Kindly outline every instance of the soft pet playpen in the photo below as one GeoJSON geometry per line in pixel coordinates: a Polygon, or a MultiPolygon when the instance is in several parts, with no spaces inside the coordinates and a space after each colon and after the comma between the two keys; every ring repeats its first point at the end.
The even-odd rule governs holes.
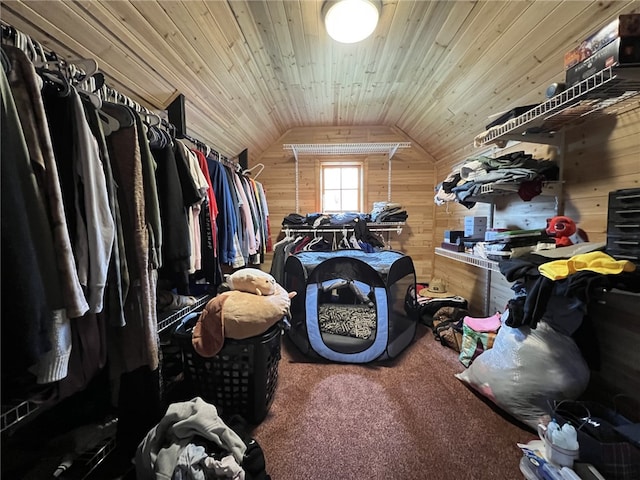
{"type": "Polygon", "coordinates": [[[304,354],[339,362],[352,363],[362,363],[393,358],[405,349],[414,339],[418,322],[413,314],[405,310],[405,295],[411,285],[415,288],[416,280],[414,266],[411,258],[399,252],[385,251],[366,253],[360,250],[339,250],[327,252],[302,252],[287,258],[285,265],[285,289],[298,293],[291,301],[291,325],[287,335],[304,354]]]}

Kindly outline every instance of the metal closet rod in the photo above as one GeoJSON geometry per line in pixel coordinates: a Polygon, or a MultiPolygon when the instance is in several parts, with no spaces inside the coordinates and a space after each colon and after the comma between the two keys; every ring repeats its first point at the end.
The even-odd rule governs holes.
{"type": "Polygon", "coordinates": [[[224,156],[214,149],[205,143],[187,134],[182,134],[181,138],[185,139],[189,141],[195,145],[198,149],[203,151],[207,156],[212,155],[218,161],[230,167],[239,172],[242,172],[241,166],[228,158],[224,156]]]}
{"type": "MultiPolygon", "coordinates": [[[[327,228],[319,227],[315,228],[311,227],[297,227],[295,226],[283,227],[284,232],[315,233],[313,234],[322,233],[342,233],[354,229],[354,226],[350,225],[342,228],[327,228]]],[[[403,224],[384,225],[372,223],[367,223],[367,226],[370,231],[381,232],[391,232],[396,231],[399,235],[402,231],[403,224]]]]}

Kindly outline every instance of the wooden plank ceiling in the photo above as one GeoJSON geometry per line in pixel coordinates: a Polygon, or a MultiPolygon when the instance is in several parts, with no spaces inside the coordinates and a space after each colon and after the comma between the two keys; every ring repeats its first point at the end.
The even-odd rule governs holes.
{"type": "Polygon", "coordinates": [[[231,158],[247,147],[253,160],[289,129],[298,126],[388,125],[400,129],[439,161],[470,151],[473,137],[483,130],[489,116],[516,106],[542,102],[547,85],[563,79],[563,53],[621,13],[640,12],[640,1],[438,1],[383,0],[380,22],[373,36],[357,45],[339,44],[328,38],[321,19],[322,0],[216,1],[1,1],[0,18],[67,59],[95,58],[109,85],[151,109],[163,110],[181,93],[186,96],[188,132],[231,158]]]}

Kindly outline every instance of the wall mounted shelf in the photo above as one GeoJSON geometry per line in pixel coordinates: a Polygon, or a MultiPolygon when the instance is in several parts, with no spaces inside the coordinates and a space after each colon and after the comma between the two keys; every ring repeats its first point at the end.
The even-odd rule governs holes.
{"type": "Polygon", "coordinates": [[[381,143],[350,143],[328,144],[283,144],[283,149],[292,151],[295,159],[295,212],[299,212],[299,157],[303,155],[318,156],[366,155],[371,154],[388,154],[388,171],[387,200],[391,202],[391,159],[399,148],[411,148],[411,142],[383,142],[381,143]]]}
{"type": "Polygon", "coordinates": [[[212,297],[209,295],[205,295],[198,297],[195,304],[182,308],[179,310],[161,313],[158,316],[158,333],[162,333],[186,316],[186,315],[203,307],[212,297]]]}
{"type": "Polygon", "coordinates": [[[0,431],[3,432],[10,429],[40,410],[42,406],[41,404],[29,400],[25,400],[16,404],[2,406],[2,413],[0,417],[0,431]]]}
{"type": "Polygon", "coordinates": [[[494,272],[501,273],[498,264],[498,262],[478,257],[462,252],[455,252],[438,247],[436,247],[434,252],[438,255],[477,267],[494,272]]]}
{"type": "MultiPolygon", "coordinates": [[[[520,183],[510,183],[506,184],[490,183],[481,186],[481,188],[478,194],[468,197],[466,200],[470,202],[493,203],[497,197],[508,195],[518,194],[520,183]]],[[[562,181],[549,181],[547,182],[543,182],[540,195],[547,196],[560,196],[562,189],[562,181]]]]}
{"type": "Polygon", "coordinates": [[[493,143],[503,147],[509,139],[537,143],[558,144],[559,140],[556,135],[564,126],[574,123],[591,114],[607,114],[616,112],[635,101],[640,93],[640,67],[608,67],[526,112],[498,126],[493,127],[475,137],[473,146],[480,147],[493,143]]]}
{"type": "Polygon", "coordinates": [[[283,144],[284,150],[291,150],[297,160],[300,155],[328,155],[332,156],[347,155],[387,154],[391,158],[399,148],[410,148],[411,142],[389,142],[387,143],[352,143],[330,144],[283,144]]]}

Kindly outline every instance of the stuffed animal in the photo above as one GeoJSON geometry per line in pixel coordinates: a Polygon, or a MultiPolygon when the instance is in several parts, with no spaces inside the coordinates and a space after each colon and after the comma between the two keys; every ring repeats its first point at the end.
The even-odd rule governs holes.
{"type": "Polygon", "coordinates": [[[243,339],[262,334],[285,316],[290,316],[290,300],[295,296],[296,292],[289,293],[277,283],[274,295],[264,296],[253,295],[245,292],[232,291],[224,293],[229,297],[225,300],[222,311],[225,337],[236,339],[243,339]]]}
{"type": "Polygon", "coordinates": [[[577,227],[576,223],[571,218],[564,216],[556,216],[551,218],[547,219],[547,226],[545,230],[548,235],[555,238],[556,247],[569,246],[574,244],[588,241],[586,233],[577,227]]]}
{"type": "Polygon", "coordinates": [[[226,281],[236,289],[221,293],[208,302],[200,315],[192,333],[192,343],[196,352],[203,357],[213,357],[222,349],[225,338],[240,339],[261,335],[284,317],[289,316],[290,302],[297,292],[289,293],[282,287],[267,273],[252,269],[242,269],[229,276],[226,281]]]}
{"type": "Polygon", "coordinates": [[[271,295],[275,293],[275,288],[276,282],[273,276],[266,272],[252,268],[243,268],[226,277],[226,281],[231,290],[241,291],[258,295],[271,295]]]}

